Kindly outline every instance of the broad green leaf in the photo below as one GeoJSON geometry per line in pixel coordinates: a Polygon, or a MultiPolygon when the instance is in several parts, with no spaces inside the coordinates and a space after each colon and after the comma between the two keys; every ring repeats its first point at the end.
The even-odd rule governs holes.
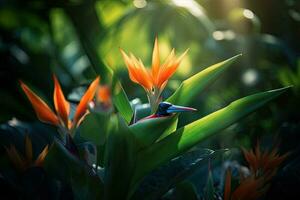
{"type": "Polygon", "coordinates": [[[219,156],[223,155],[229,149],[212,150],[210,149],[196,148],[172,160],[166,164],[155,170],[145,177],[139,185],[140,186],[134,195],[132,199],[142,199],[149,200],[160,199],[171,189],[192,175],[202,166],[207,164],[208,160],[214,159],[219,156]],[[145,198],[145,192],[148,195],[145,198]]]}
{"type": "Polygon", "coordinates": [[[126,94],[121,84],[114,75],[113,77],[112,95],[112,99],[115,106],[118,111],[125,120],[126,120],[127,124],[129,124],[131,120],[133,115],[133,111],[131,107],[130,103],[126,94]]]}
{"type": "Polygon", "coordinates": [[[166,117],[162,117],[150,119],[142,120],[134,124],[129,127],[132,132],[136,137],[139,143],[144,147],[151,145],[153,143],[159,138],[163,135],[172,132],[174,132],[176,129],[178,119],[178,115],[172,115],[174,116],[166,117]]]}
{"type": "Polygon", "coordinates": [[[134,172],[136,156],[136,149],[137,145],[133,134],[132,134],[124,120],[120,117],[116,117],[115,124],[115,130],[110,133],[107,142],[106,146],[105,165],[104,182],[105,180],[104,199],[126,199],[127,196],[130,189],[130,185],[132,177],[134,172]]]}
{"type": "Polygon", "coordinates": [[[78,152],[80,158],[85,160],[88,165],[91,166],[94,164],[98,164],[97,162],[97,158],[98,154],[97,147],[94,143],[90,142],[84,142],[80,143],[77,143],[76,145],[78,152]]]}
{"type": "Polygon", "coordinates": [[[213,81],[233,63],[242,55],[240,54],[219,63],[213,65],[196,74],[184,81],[182,83],[179,87],[166,101],[174,104],[183,105],[187,105],[207,86],[213,81]]]}
{"type": "Polygon", "coordinates": [[[106,138],[108,129],[109,121],[109,116],[104,113],[92,112],[86,116],[85,119],[80,126],[80,136],[87,140],[92,142],[97,145],[104,145],[106,138]]]}
{"type": "Polygon", "coordinates": [[[151,114],[151,109],[149,104],[141,104],[139,105],[135,105],[134,110],[134,118],[135,122],[148,116],[151,114]]]}
{"type": "Polygon", "coordinates": [[[104,186],[102,182],[95,172],[92,171],[89,166],[88,166],[83,162],[73,155],[59,142],[55,141],[51,147],[44,161],[43,166],[47,173],[53,177],[57,178],[62,181],[66,184],[70,184],[74,193],[75,199],[102,199],[103,192],[104,186]]]}
{"type": "Polygon", "coordinates": [[[135,178],[134,180],[138,180],[146,174],[164,163],[185,152],[208,137],[219,132],[247,115],[261,107],[266,103],[278,96],[287,90],[288,87],[259,93],[242,98],[233,102],[226,107],[193,122],[179,129],[165,138],[154,144],[139,153],[137,163],[135,178]]]}

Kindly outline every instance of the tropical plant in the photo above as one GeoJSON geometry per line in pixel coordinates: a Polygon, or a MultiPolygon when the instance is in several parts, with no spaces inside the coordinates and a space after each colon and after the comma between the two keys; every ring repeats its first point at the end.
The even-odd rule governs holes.
{"type": "MultiPolygon", "coordinates": [[[[289,88],[283,88],[255,94],[236,100],[225,107],[182,127],[177,127],[178,117],[177,110],[163,114],[157,114],[162,100],[160,95],[168,80],[176,70],[182,58],[175,58],[173,50],[162,66],[159,60],[159,53],[158,42],[156,39],[153,54],[153,64],[151,73],[144,67],[141,61],[136,59],[132,54],[130,58],[122,51],[123,56],[128,69],[131,80],[143,86],[147,93],[150,105],[149,114],[154,113],[150,118],[133,120],[141,110],[133,110],[120,82],[115,75],[111,74],[112,82],[111,86],[98,86],[99,78],[95,79],[78,105],[74,115],[70,110],[70,105],[66,100],[56,77],[54,76],[55,87],[54,94],[54,103],[57,115],[52,111],[43,100],[34,93],[28,86],[21,82],[21,86],[31,103],[39,119],[44,122],[54,125],[65,131],[54,141],[43,161],[43,167],[48,174],[65,185],[69,185],[76,199],[138,199],[141,195],[143,181],[157,170],[169,163],[169,169],[176,165],[173,159],[189,155],[188,151],[207,138],[217,133],[261,107],[287,90],[289,88]],[[99,101],[90,102],[95,95],[99,101]],[[111,109],[100,109],[104,104],[111,109]],[[73,124],[69,120],[73,118],[73,124]]],[[[233,63],[241,56],[239,55],[209,67],[184,81],[170,97],[166,99],[168,107],[174,104],[187,105],[201,92],[225,71],[233,63]]],[[[159,192],[155,191],[142,192],[145,199],[158,198],[185,179],[195,168],[186,166],[174,179],[170,179],[166,187],[159,192]]],[[[202,161],[216,154],[214,150],[204,151],[203,149],[190,151],[197,154],[196,158],[202,161]]],[[[14,149],[8,148],[9,155],[11,156],[14,149]]],[[[190,187],[184,183],[182,187],[190,187]]],[[[202,164],[198,160],[197,165],[202,164]]]]}

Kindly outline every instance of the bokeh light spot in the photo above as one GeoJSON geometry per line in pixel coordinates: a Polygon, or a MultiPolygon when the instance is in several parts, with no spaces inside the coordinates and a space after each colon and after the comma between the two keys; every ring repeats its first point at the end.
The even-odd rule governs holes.
{"type": "Polygon", "coordinates": [[[224,33],[221,31],[214,31],[213,34],[213,38],[216,40],[223,40],[225,36],[224,37],[224,33]]]}
{"type": "Polygon", "coordinates": [[[147,5],[147,1],[145,0],[134,0],[133,3],[136,8],[143,8],[147,5]]]}
{"type": "Polygon", "coordinates": [[[249,19],[253,19],[254,18],[254,14],[251,10],[247,9],[246,8],[243,12],[244,17],[248,18],[249,19]]]}
{"type": "Polygon", "coordinates": [[[252,69],[247,69],[249,70],[246,70],[242,76],[242,79],[245,84],[249,86],[253,85],[257,82],[258,76],[258,74],[256,70],[252,69]]]}

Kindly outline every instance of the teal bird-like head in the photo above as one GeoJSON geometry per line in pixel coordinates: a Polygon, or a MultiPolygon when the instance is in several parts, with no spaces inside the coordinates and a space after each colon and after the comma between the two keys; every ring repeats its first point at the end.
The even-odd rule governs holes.
{"type": "Polygon", "coordinates": [[[196,109],[195,108],[187,107],[182,106],[174,105],[168,102],[161,102],[160,104],[159,102],[158,108],[155,114],[158,117],[164,116],[168,116],[172,114],[173,113],[187,112],[196,111],[196,109]]]}

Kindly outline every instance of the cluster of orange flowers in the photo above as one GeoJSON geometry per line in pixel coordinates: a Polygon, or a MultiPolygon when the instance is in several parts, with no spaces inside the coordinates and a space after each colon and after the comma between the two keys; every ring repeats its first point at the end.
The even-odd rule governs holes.
{"type": "Polygon", "coordinates": [[[278,148],[274,147],[271,151],[261,151],[259,144],[257,144],[254,151],[252,150],[247,151],[243,148],[243,153],[246,160],[250,169],[251,174],[247,177],[241,177],[240,183],[232,192],[231,183],[231,172],[229,168],[226,173],[225,185],[224,192],[224,200],[255,200],[265,194],[268,188],[268,184],[271,179],[276,173],[280,165],[287,157],[290,153],[286,153],[282,155],[279,155],[278,148]]]}
{"type": "MultiPolygon", "coordinates": [[[[96,102],[99,102],[107,107],[111,106],[111,101],[110,88],[107,86],[99,86],[99,76],[93,81],[80,101],[75,112],[74,118],[70,121],[70,103],[66,100],[58,80],[55,76],[53,76],[54,82],[54,92],[53,97],[55,112],[36,94],[25,84],[21,80],[20,82],[21,86],[31,103],[39,120],[43,122],[57,126],[72,134],[84,118],[84,117],[88,112],[88,106],[94,97],[97,91],[96,102]]],[[[144,88],[147,93],[152,111],[155,112],[160,100],[160,96],[169,79],[175,72],[187,51],[177,58],[175,55],[175,50],[173,49],[162,65],[160,61],[158,41],[156,37],[152,58],[152,70],[145,68],[141,60],[136,58],[133,54],[127,55],[122,49],[121,52],[128,69],[130,79],[134,82],[139,84],[144,88]]]]}
{"type": "MultiPolygon", "coordinates": [[[[82,121],[89,111],[88,106],[96,94],[96,102],[104,105],[105,106],[110,106],[111,101],[110,96],[110,91],[108,86],[100,86],[99,83],[100,78],[98,77],[91,83],[89,87],[85,93],[82,97],[76,109],[74,116],[72,120],[70,118],[70,103],[66,99],[64,95],[58,80],[55,75],[53,76],[54,82],[54,90],[53,97],[55,112],[36,94],[24,83],[20,81],[21,88],[22,88],[32,105],[39,120],[46,123],[57,126],[66,133],[72,135],[74,131],[82,121]]],[[[25,138],[25,156],[19,153],[14,145],[6,146],[6,151],[10,160],[18,170],[23,171],[30,167],[35,166],[41,166],[48,152],[48,145],[44,148],[35,161],[33,160],[32,145],[31,139],[27,136],[25,138]]]]}
{"type": "MultiPolygon", "coordinates": [[[[54,111],[35,93],[24,83],[20,80],[20,84],[22,89],[31,103],[39,120],[45,123],[57,126],[65,133],[72,135],[84,118],[89,112],[89,105],[96,106],[100,104],[105,108],[111,107],[111,99],[110,88],[107,86],[99,85],[100,77],[97,77],[90,85],[77,106],[73,119],[70,118],[70,104],[65,97],[59,82],[55,75],[53,75],[54,87],[53,99],[55,111],[54,111]],[[94,104],[91,104],[95,96],[96,100],[94,104]]],[[[147,93],[152,110],[154,112],[159,102],[161,93],[170,78],[175,72],[187,51],[177,58],[175,55],[175,50],[173,49],[162,65],[160,61],[158,41],[156,37],[152,58],[152,70],[145,68],[141,60],[136,58],[133,54],[127,55],[122,49],[121,52],[128,70],[130,79],[134,82],[139,84],[144,88],[147,93]]],[[[49,150],[47,145],[35,161],[32,160],[32,144],[30,139],[26,135],[25,142],[25,148],[26,156],[24,157],[17,151],[14,145],[7,147],[6,150],[10,159],[18,169],[23,170],[31,166],[40,166],[49,150]]]]}

